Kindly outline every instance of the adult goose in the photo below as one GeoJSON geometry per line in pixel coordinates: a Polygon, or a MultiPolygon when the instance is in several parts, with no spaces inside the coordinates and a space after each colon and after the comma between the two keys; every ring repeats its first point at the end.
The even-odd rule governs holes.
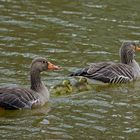
{"type": "Polygon", "coordinates": [[[121,47],[120,50],[120,58],[121,62],[119,63],[109,62],[105,62],[93,63],[89,66],[79,70],[71,74],[71,76],[82,76],[87,78],[96,80],[100,81],[104,83],[124,83],[132,81],[140,77],[140,69],[139,65],[134,58],[135,54],[135,51],[140,51],[140,48],[138,47],[138,43],[132,42],[124,42],[121,47]]]}
{"type": "Polygon", "coordinates": [[[47,59],[43,58],[39,57],[41,58],[36,58],[32,60],[30,74],[31,85],[30,89],[23,88],[17,87],[4,87],[0,88],[0,106],[1,108],[10,109],[21,109],[28,108],[30,109],[37,106],[41,106],[45,104],[48,100],[49,102],[49,93],[47,88],[43,83],[41,80],[40,75],[41,72],[49,70],[56,70],[60,69],[59,67],[49,62],[47,59]]]}

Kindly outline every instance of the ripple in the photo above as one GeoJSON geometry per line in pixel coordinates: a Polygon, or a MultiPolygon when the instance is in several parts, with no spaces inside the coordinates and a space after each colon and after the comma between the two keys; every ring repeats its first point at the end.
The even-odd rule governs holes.
{"type": "Polygon", "coordinates": [[[0,32],[12,32],[13,30],[5,28],[0,28],[0,32]]]}
{"type": "Polygon", "coordinates": [[[84,115],[95,118],[99,118],[100,119],[105,117],[103,116],[98,114],[92,113],[83,113],[84,115]]]}
{"type": "Polygon", "coordinates": [[[13,20],[11,20],[7,19],[9,20],[4,20],[0,22],[5,24],[9,25],[7,24],[14,25],[24,28],[28,28],[26,29],[31,28],[37,29],[44,28],[47,26],[33,23],[30,21],[20,21],[12,19],[13,20]]]}
{"type": "Polygon", "coordinates": [[[21,40],[21,38],[15,37],[7,36],[5,37],[1,37],[1,40],[4,41],[11,41],[12,40],[13,41],[18,40],[16,41],[21,40]]]}
{"type": "Polygon", "coordinates": [[[102,9],[107,7],[107,5],[97,5],[89,4],[85,4],[86,7],[91,8],[95,8],[102,9]]]}
{"type": "Polygon", "coordinates": [[[120,27],[133,29],[140,29],[140,27],[139,26],[127,25],[117,25],[120,27]]]}
{"type": "Polygon", "coordinates": [[[59,18],[53,17],[49,17],[42,15],[38,16],[39,19],[42,19],[49,22],[60,25],[67,27],[69,27],[82,28],[80,26],[69,22],[70,21],[66,21],[59,18]]]}
{"type": "Polygon", "coordinates": [[[27,53],[13,52],[4,52],[4,50],[1,54],[1,56],[14,56],[18,57],[21,56],[27,58],[31,58],[40,57],[38,55],[31,53],[27,53]]]}
{"type": "Polygon", "coordinates": [[[74,15],[82,15],[84,13],[80,12],[70,11],[62,11],[63,14],[74,15]]]}

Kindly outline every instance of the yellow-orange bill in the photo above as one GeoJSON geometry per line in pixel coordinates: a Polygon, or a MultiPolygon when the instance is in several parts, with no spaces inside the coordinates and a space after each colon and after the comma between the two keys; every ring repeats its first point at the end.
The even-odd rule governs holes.
{"type": "Polygon", "coordinates": [[[136,51],[140,51],[140,48],[138,47],[136,47],[136,51]]]}
{"type": "Polygon", "coordinates": [[[60,67],[55,65],[50,62],[48,62],[48,69],[51,70],[60,70],[61,68],[60,67]]]}

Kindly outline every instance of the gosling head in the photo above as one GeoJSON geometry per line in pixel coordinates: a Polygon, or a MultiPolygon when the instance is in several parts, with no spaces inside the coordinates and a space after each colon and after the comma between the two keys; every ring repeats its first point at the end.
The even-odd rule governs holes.
{"type": "Polygon", "coordinates": [[[80,83],[82,84],[87,83],[87,78],[83,77],[82,76],[79,80],[79,84],[80,83]]]}
{"type": "Polygon", "coordinates": [[[39,57],[34,59],[33,60],[31,64],[31,70],[34,71],[39,71],[40,72],[50,70],[58,70],[61,68],[57,66],[48,61],[46,58],[39,57]]]}
{"type": "Polygon", "coordinates": [[[66,86],[71,84],[70,81],[71,80],[63,80],[62,85],[66,86]]]}
{"type": "Polygon", "coordinates": [[[62,83],[62,84],[68,93],[71,93],[73,90],[72,85],[70,81],[71,80],[66,79],[68,80],[64,80],[62,83]]]}

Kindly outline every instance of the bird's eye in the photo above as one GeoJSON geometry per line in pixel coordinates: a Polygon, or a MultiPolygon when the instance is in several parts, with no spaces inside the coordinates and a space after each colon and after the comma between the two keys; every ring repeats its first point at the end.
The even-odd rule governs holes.
{"type": "Polygon", "coordinates": [[[42,61],[42,63],[46,63],[46,61],[42,61]]]}

